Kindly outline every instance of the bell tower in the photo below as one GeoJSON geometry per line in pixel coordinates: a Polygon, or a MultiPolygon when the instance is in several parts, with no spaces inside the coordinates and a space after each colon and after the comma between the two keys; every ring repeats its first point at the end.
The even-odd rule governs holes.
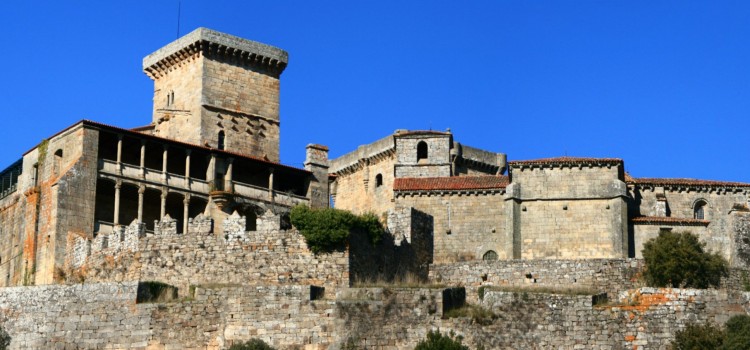
{"type": "Polygon", "coordinates": [[[154,135],[218,149],[224,149],[245,155],[279,162],[279,106],[280,76],[288,63],[288,53],[278,48],[204,28],[199,28],[143,58],[143,70],[154,82],[153,115],[154,135]]]}

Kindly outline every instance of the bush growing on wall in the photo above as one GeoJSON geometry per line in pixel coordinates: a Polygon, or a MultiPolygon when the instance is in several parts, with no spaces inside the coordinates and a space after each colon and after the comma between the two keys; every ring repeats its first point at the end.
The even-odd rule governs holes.
{"type": "Polygon", "coordinates": [[[703,350],[750,350],[750,316],[746,315],[737,315],[729,319],[726,323],[724,329],[710,323],[700,324],[688,324],[685,329],[676,333],[675,338],[670,345],[673,350],[690,350],[694,349],[703,350]]]}
{"type": "Polygon", "coordinates": [[[469,350],[468,346],[462,344],[462,337],[454,337],[452,332],[448,335],[444,335],[437,331],[430,331],[427,335],[427,339],[420,341],[417,345],[414,350],[469,350]]]}
{"type": "Polygon", "coordinates": [[[644,276],[648,285],[653,287],[694,288],[707,288],[711,286],[718,286],[722,276],[728,276],[728,265],[725,259],[718,254],[709,252],[704,250],[705,243],[700,242],[697,236],[688,232],[679,232],[663,231],[657,237],[646,242],[642,251],[646,268],[644,276]]]}
{"type": "Polygon", "coordinates": [[[230,347],[229,350],[275,350],[275,349],[263,341],[259,339],[251,339],[244,343],[235,344],[230,347]]]}
{"type": "Polygon", "coordinates": [[[724,333],[721,328],[711,323],[706,323],[704,324],[688,324],[684,330],[677,332],[671,345],[673,350],[701,350],[718,349],[721,347],[724,340],[724,333]]]}
{"type": "Polygon", "coordinates": [[[291,223],[297,228],[304,237],[309,247],[314,253],[329,252],[339,249],[343,249],[352,231],[363,232],[367,234],[373,244],[377,244],[384,233],[384,229],[374,214],[355,215],[350,212],[331,208],[312,209],[302,204],[293,208],[290,214],[291,223]]]}

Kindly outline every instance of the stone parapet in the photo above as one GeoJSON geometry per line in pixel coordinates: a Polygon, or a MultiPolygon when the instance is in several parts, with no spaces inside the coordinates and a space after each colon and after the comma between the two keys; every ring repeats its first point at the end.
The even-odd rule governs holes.
{"type": "Polygon", "coordinates": [[[209,51],[216,55],[248,64],[262,65],[277,70],[279,75],[288,64],[288,53],[276,47],[219,32],[206,28],[198,28],[192,32],[165,46],[143,59],[143,69],[147,74],[152,75],[182,61],[198,51],[209,51]]]}

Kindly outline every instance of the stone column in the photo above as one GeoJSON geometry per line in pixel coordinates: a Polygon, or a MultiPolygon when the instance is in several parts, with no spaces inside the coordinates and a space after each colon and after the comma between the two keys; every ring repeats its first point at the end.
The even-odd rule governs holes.
{"type": "MultiPolygon", "coordinates": [[[[207,171],[206,178],[210,188],[215,187],[216,167],[216,157],[213,153],[211,155],[207,171]]],[[[212,190],[218,190],[214,188],[213,188],[212,190]]]]}
{"type": "Polygon", "coordinates": [[[184,205],[183,212],[183,234],[187,234],[189,225],[188,226],[189,212],[190,194],[185,194],[184,201],[183,200],[184,205]]]}
{"type": "Polygon", "coordinates": [[[163,219],[166,214],[166,201],[168,193],[168,189],[165,186],[162,190],[161,197],[161,199],[160,220],[163,219]]]}
{"type": "Polygon", "coordinates": [[[232,193],[234,192],[233,185],[233,158],[228,158],[227,161],[228,162],[227,169],[224,180],[225,186],[224,185],[226,191],[232,193]]]}
{"type": "Polygon", "coordinates": [[[185,168],[185,177],[186,185],[188,189],[191,189],[190,171],[191,159],[191,151],[190,149],[186,149],[185,168]]]}
{"type": "Polygon", "coordinates": [[[115,199],[114,208],[114,215],[113,222],[115,226],[120,224],[119,223],[120,199],[120,192],[122,184],[122,182],[118,180],[115,185],[115,196],[114,201],[115,199]]]}
{"type": "Polygon", "coordinates": [[[273,192],[274,184],[274,170],[275,169],[271,168],[269,170],[269,189],[268,187],[269,193],[269,199],[273,200],[274,196],[273,192]]]}
{"type": "Polygon", "coordinates": [[[142,138],[141,142],[140,157],[140,170],[141,178],[145,178],[145,162],[146,144],[146,140],[142,138]]]}
{"type": "Polygon", "coordinates": [[[138,192],[138,211],[137,218],[140,224],[143,222],[143,211],[144,199],[145,189],[146,189],[145,185],[141,184],[139,187],[138,192]]]}
{"type": "Polygon", "coordinates": [[[117,173],[122,176],[122,163],[121,165],[122,157],[122,152],[123,136],[122,134],[118,134],[117,151],[117,161],[116,159],[117,165],[117,173]]]}
{"type": "Polygon", "coordinates": [[[166,184],[167,180],[167,173],[168,149],[168,145],[164,145],[163,151],[162,172],[162,179],[165,184],[166,184]]]}

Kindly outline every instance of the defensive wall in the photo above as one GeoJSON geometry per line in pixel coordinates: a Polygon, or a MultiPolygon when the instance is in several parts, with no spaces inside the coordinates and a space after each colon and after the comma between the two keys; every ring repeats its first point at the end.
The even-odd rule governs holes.
{"type": "Polygon", "coordinates": [[[747,313],[750,309],[750,294],[746,292],[733,296],[721,290],[667,289],[643,288],[625,291],[608,300],[600,295],[551,294],[520,290],[511,291],[488,289],[476,305],[487,312],[481,317],[450,317],[450,310],[462,306],[463,288],[362,288],[342,289],[333,295],[321,289],[305,285],[263,286],[225,284],[221,285],[196,286],[188,297],[159,302],[139,300],[138,291],[146,285],[136,282],[108,283],[3,288],[0,292],[0,308],[3,326],[12,338],[11,349],[225,349],[233,343],[257,337],[280,349],[339,349],[345,346],[362,348],[391,349],[411,349],[432,330],[461,335],[472,348],[482,346],[487,349],[538,349],[561,348],[612,349],[666,349],[674,333],[692,322],[714,321],[721,324],[734,314],[747,313]]]}

